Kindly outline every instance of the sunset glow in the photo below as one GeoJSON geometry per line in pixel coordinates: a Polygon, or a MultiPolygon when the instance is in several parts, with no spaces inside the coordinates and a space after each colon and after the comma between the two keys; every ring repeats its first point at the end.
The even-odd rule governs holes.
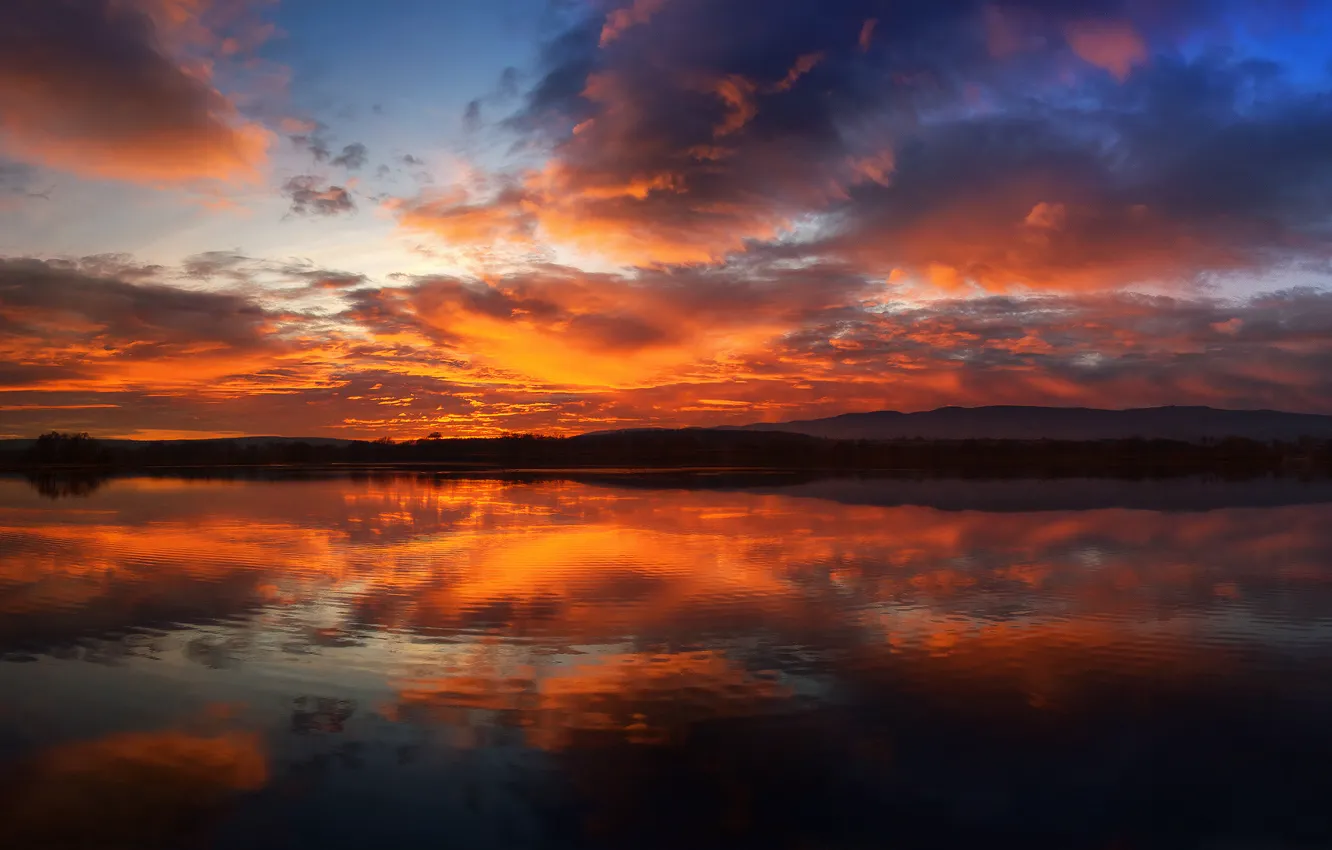
{"type": "MultiPolygon", "coordinates": [[[[1130,794],[1162,776],[1191,787],[1215,772],[1264,812],[1294,800],[1317,814],[1327,753],[1332,583],[1331,483],[1325,478],[953,479],[905,475],[824,477],[774,471],[493,473],[252,469],[232,474],[0,477],[0,730],[8,748],[0,836],[13,847],[345,846],[338,835],[431,835],[411,846],[447,846],[449,836],[497,834],[537,805],[574,813],[567,827],[538,819],[530,847],[694,847],[682,832],[737,833],[749,847],[782,847],[810,810],[828,806],[868,840],[819,846],[875,847],[894,800],[922,786],[949,806],[985,787],[1079,788],[1068,806],[1020,808],[1018,818],[1071,831],[1098,810],[1146,834],[1162,816],[1204,818],[1159,789],[1135,804],[1130,794]],[[1251,757],[1294,769],[1234,772],[1251,757]],[[592,839],[554,844],[559,828],[592,839]],[[1310,752],[1298,757],[1291,729],[1310,752]]],[[[946,834],[954,822],[928,811],[919,833],[946,834]]],[[[1014,822],[1005,808],[980,824],[1014,822]]]]}
{"type": "Polygon", "coordinates": [[[1187,404],[1332,413],[1332,4],[994,0],[775,0],[759,16],[745,0],[502,0],[492,3],[319,4],[292,0],[13,0],[0,4],[0,438],[71,429],[103,437],[248,435],[408,438],[781,421],[867,410],[1010,404],[1122,407],[1187,404]]]}

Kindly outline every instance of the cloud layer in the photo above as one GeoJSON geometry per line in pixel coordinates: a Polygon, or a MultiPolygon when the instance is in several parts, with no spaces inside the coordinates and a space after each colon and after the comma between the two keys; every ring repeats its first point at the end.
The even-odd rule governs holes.
{"type": "Polygon", "coordinates": [[[542,76],[507,123],[526,147],[547,152],[546,162],[404,201],[398,208],[402,224],[449,242],[553,243],[624,265],[713,262],[775,242],[791,252],[849,261],[875,276],[897,274],[949,292],[1183,285],[1211,273],[1267,272],[1284,263],[1327,260],[1332,112],[1325,90],[1300,87],[1274,61],[1244,56],[1219,41],[1187,57],[1180,49],[1187,35],[1248,14],[1221,4],[1108,2],[887,4],[852,0],[817,5],[785,1],[757,22],[745,2],[680,0],[630,5],[587,16],[547,45],[542,76]]]}
{"type": "Polygon", "coordinates": [[[290,249],[335,260],[270,259],[228,249],[149,266],[123,257],[16,257],[0,261],[0,404],[14,434],[51,424],[128,434],[138,428],[248,430],[338,434],[490,433],[520,428],[566,433],[617,424],[681,425],[791,418],[865,409],[1010,402],[1123,406],[1186,402],[1331,412],[1332,86],[1325,56],[1287,47],[1328,4],[1120,0],[774,1],[758,16],[746,0],[643,0],[557,4],[533,68],[508,69],[457,113],[462,143],[446,151],[347,126],[350,109],[252,119],[218,69],[271,37],[247,0],[18,0],[0,15],[0,205],[37,192],[36,166],[158,185],[259,178],[262,201],[247,209],[263,226],[324,233],[290,249]],[[272,150],[269,125],[295,143],[272,150]],[[269,155],[289,157],[269,177],[269,155]]]}
{"type": "Polygon", "coordinates": [[[553,266],[488,280],[453,276],[402,277],[385,286],[345,272],[222,254],[196,258],[181,269],[136,266],[121,258],[93,257],[77,262],[7,260],[0,263],[1,406],[15,435],[46,424],[125,434],[141,429],[247,431],[258,420],[275,433],[345,435],[450,433],[480,434],[523,429],[565,434],[622,423],[674,425],[781,419],[875,408],[924,409],[946,404],[1032,403],[1131,406],[1188,402],[1237,407],[1275,407],[1332,413],[1332,292],[1307,287],[1240,298],[1103,293],[1008,295],[907,302],[836,266],[795,270],[678,268],[628,277],[553,266]]]}

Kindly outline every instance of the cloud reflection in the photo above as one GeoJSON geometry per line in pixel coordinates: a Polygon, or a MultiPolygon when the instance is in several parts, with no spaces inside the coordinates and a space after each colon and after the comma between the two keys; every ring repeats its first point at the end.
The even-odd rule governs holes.
{"type": "Polygon", "coordinates": [[[206,736],[171,730],[112,734],[107,737],[55,746],[24,767],[16,789],[0,807],[0,837],[10,847],[111,848],[168,848],[198,832],[235,794],[261,789],[268,780],[268,766],[262,743],[257,736],[235,733],[206,736]]]}
{"type": "MultiPolygon", "coordinates": [[[[829,846],[857,846],[888,811],[904,837],[964,834],[969,829],[1051,830],[1073,838],[1106,828],[1105,800],[1122,807],[1114,822],[1141,831],[1162,804],[1187,817],[1198,765],[1216,764],[1243,787],[1253,815],[1299,810],[1294,791],[1327,747],[1301,706],[1332,698],[1325,613],[1332,604],[1332,539],[1323,498],[1292,481],[1285,499],[1243,491],[1227,506],[1224,484],[1205,489],[1207,509],[1188,509],[1186,485],[1153,509],[1126,506],[1163,498],[1081,482],[1003,483],[1037,488],[1020,510],[984,511],[985,492],[960,505],[947,482],[829,481],[713,489],[649,486],[647,481],[476,480],[394,474],[281,481],[114,479],[82,499],[49,500],[19,480],[0,481],[0,659],[40,663],[0,667],[75,675],[74,659],[114,664],[126,684],[166,660],[260,705],[286,789],[340,765],[418,796],[438,770],[488,788],[490,756],[533,760],[515,772],[533,811],[562,814],[533,828],[551,842],[673,847],[692,834],[705,846],[781,846],[780,835],[820,835],[829,846]],[[937,813],[976,797],[996,800],[964,822],[937,813]],[[1145,802],[1133,796],[1147,770],[1170,785],[1145,802]],[[1291,733],[1310,744],[1299,758],[1281,754],[1279,736],[1291,733]],[[1014,826],[1021,805],[1035,798],[1051,803],[1014,826]],[[1245,727],[1265,743],[1216,736],[1245,727]],[[1050,783],[1080,770],[1084,784],[1050,783]],[[1143,755],[1170,753],[1165,767],[1143,755]]],[[[131,735],[77,746],[56,762],[130,767],[146,783],[197,790],[207,805],[263,780],[251,748],[234,738],[131,735]],[[206,785],[184,766],[176,780],[176,760],[209,767],[206,785]]],[[[495,813],[468,808],[473,826],[495,813]]]]}

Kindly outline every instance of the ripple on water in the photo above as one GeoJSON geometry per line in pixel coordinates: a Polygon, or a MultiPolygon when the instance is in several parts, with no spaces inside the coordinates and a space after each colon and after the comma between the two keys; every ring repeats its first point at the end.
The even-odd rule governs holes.
{"type": "Polygon", "coordinates": [[[600,800],[661,817],[653,776],[750,800],[755,818],[798,810],[782,788],[802,788],[844,819],[890,810],[903,823],[925,811],[951,811],[982,824],[1017,806],[1029,821],[1068,831],[1059,811],[1093,819],[1114,801],[1126,811],[1145,810],[1133,787],[1170,791],[1221,775],[1263,812],[1291,814],[1248,777],[1271,774],[1273,751],[1300,770],[1306,757],[1332,753],[1332,736],[1309,719],[1332,707],[1332,527],[1318,504],[1166,512],[1115,508],[994,512],[855,503],[754,492],[385,477],[377,479],[139,487],[130,479],[86,497],[92,511],[21,505],[0,481],[0,662],[0,686],[20,676],[34,706],[47,686],[86,696],[60,709],[78,717],[108,699],[110,685],[151,694],[241,703],[271,744],[287,734],[305,742],[272,762],[364,770],[366,793],[405,770],[422,780],[481,769],[458,754],[528,753],[567,779],[560,793],[583,794],[603,778],[600,800]],[[1288,753],[1283,729],[1298,730],[1306,755],[1288,753]],[[393,755],[376,768],[374,743],[393,755]],[[99,661],[94,675],[71,662],[99,661]]]}

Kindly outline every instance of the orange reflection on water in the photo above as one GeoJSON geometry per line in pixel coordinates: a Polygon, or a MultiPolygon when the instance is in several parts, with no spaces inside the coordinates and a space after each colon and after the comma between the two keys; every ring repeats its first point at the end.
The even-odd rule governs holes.
{"type": "Polygon", "coordinates": [[[407,474],[357,479],[228,482],[114,481],[85,499],[46,502],[0,484],[0,640],[34,650],[141,627],[245,628],[244,642],[211,635],[190,658],[211,659],[225,649],[229,665],[294,651],[344,664],[352,657],[400,691],[393,713],[447,719],[459,728],[516,723],[533,745],[559,749],[576,731],[614,730],[634,741],[669,736],[701,715],[760,710],[791,695],[766,675],[775,668],[823,664],[830,671],[909,663],[912,675],[947,682],[1003,680],[1038,704],[1052,704],[1089,667],[1171,676],[1223,664],[1210,649],[1226,641],[1302,640],[1301,632],[1270,628],[1332,592],[1332,535],[1322,503],[1170,512],[1112,507],[1021,511],[946,510],[919,504],[857,504],[748,490],[652,489],[615,482],[469,480],[407,474]],[[694,707],[680,714],[664,710],[666,691],[694,707]]]}
{"type": "Polygon", "coordinates": [[[790,693],[772,678],[750,673],[715,651],[673,654],[629,653],[603,656],[591,662],[547,667],[540,674],[506,675],[479,665],[464,675],[402,682],[397,703],[387,709],[390,716],[402,719],[427,719],[470,730],[482,726],[518,727],[529,745],[550,751],[565,748],[577,737],[584,743],[594,736],[642,744],[665,743],[684,733],[691,722],[722,717],[743,717],[777,709],[790,693]]]}
{"type": "Polygon", "coordinates": [[[269,779],[266,755],[258,736],[239,733],[200,735],[168,730],[114,734],[104,738],[61,745],[42,752],[19,776],[0,811],[0,840],[8,847],[141,848],[175,846],[181,838],[199,829],[233,794],[261,789],[269,779]]]}

